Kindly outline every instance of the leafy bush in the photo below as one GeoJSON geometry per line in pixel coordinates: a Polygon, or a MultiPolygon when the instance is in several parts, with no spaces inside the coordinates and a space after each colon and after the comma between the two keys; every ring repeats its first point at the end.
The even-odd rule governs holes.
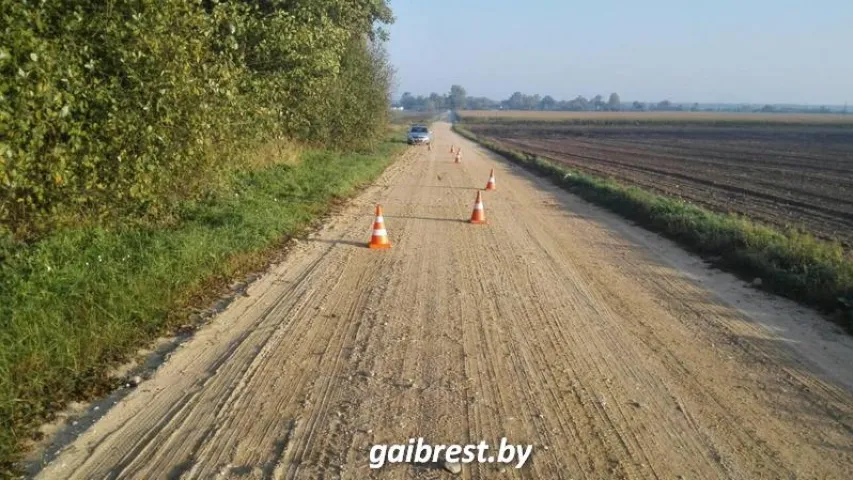
{"type": "Polygon", "coordinates": [[[162,218],[178,199],[191,197],[206,189],[223,171],[241,166],[243,150],[270,139],[288,137],[310,143],[368,146],[381,136],[387,114],[389,69],[379,43],[372,41],[374,23],[393,20],[384,1],[306,0],[229,1],[143,0],[56,0],[49,2],[0,0],[0,205],[0,227],[19,237],[32,237],[82,219],[98,221],[109,217],[162,218]]]}
{"type": "MultiPolygon", "coordinates": [[[[167,229],[133,225],[111,230],[95,227],[65,229],[28,244],[0,237],[0,425],[0,479],[9,474],[25,440],[29,439],[45,419],[70,400],[86,398],[109,391],[116,383],[108,374],[110,367],[155,337],[186,321],[186,315],[179,315],[188,302],[197,307],[217,298],[222,283],[260,269],[283,238],[307,227],[312,219],[328,210],[335,200],[354,194],[358,186],[377,178],[402,147],[386,138],[373,153],[363,154],[306,149],[294,161],[281,154],[262,168],[232,173],[223,183],[223,187],[199,199],[177,202],[174,224],[167,229]]],[[[266,149],[258,149],[250,155],[271,153],[266,149]]]]}
{"type": "Polygon", "coordinates": [[[385,35],[373,25],[393,21],[386,0],[0,0],[0,328],[0,468],[0,478],[9,474],[14,459],[40,423],[70,398],[85,398],[110,386],[107,367],[171,325],[167,312],[212,281],[255,269],[281,238],[302,228],[335,198],[351,194],[357,185],[377,176],[388,162],[396,145],[386,141],[369,156],[332,150],[376,147],[386,133],[391,72],[381,42],[385,35]]]}

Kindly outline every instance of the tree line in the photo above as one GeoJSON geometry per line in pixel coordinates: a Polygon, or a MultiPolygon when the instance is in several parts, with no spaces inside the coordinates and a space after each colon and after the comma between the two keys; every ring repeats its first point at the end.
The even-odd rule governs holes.
{"type": "Polygon", "coordinates": [[[578,96],[570,100],[557,100],[549,95],[541,96],[537,94],[530,95],[519,92],[513,93],[509,98],[499,101],[483,97],[467,96],[465,88],[453,84],[449,94],[432,93],[428,96],[415,96],[410,92],[404,92],[396,105],[406,110],[423,111],[439,111],[451,109],[484,110],[506,109],[513,110],[568,111],[622,111],[626,110],[643,111],[670,111],[699,110],[698,104],[688,107],[665,100],[655,103],[647,103],[636,101],[630,104],[623,104],[618,93],[611,93],[606,99],[601,95],[596,95],[589,99],[583,96],[578,96]]]}
{"type": "Polygon", "coordinates": [[[532,95],[516,92],[506,99],[501,101],[497,101],[484,97],[468,96],[466,90],[458,85],[453,85],[449,93],[445,94],[432,93],[428,96],[415,96],[410,92],[405,92],[396,104],[406,110],[427,111],[438,111],[450,109],[484,110],[503,109],[515,110],[572,111],[617,111],[622,109],[622,104],[618,93],[611,93],[606,101],[602,95],[597,95],[589,99],[579,96],[571,100],[558,101],[549,95],[543,97],[537,94],[532,95]]]}
{"type": "Polygon", "coordinates": [[[387,0],[59,0],[46,2],[0,0],[0,151],[0,239],[8,234],[25,237],[85,218],[96,220],[113,216],[157,217],[164,215],[175,200],[197,195],[225,170],[240,168],[243,152],[272,139],[286,137],[316,145],[367,148],[376,141],[386,129],[392,72],[382,44],[387,35],[380,27],[394,21],[387,0]]]}
{"type": "Polygon", "coordinates": [[[801,108],[771,105],[757,106],[747,104],[719,106],[712,108],[707,106],[701,107],[698,103],[686,104],[675,103],[667,99],[657,102],[646,102],[634,101],[630,103],[623,103],[618,93],[611,93],[606,99],[601,95],[596,95],[589,99],[583,96],[578,96],[570,100],[556,100],[550,95],[541,96],[537,94],[532,95],[516,92],[506,99],[498,101],[484,97],[467,96],[465,89],[458,85],[453,85],[449,94],[432,93],[428,96],[415,96],[410,92],[404,92],[396,104],[406,110],[425,111],[439,111],[451,109],[484,110],[505,109],[510,110],[567,111],[720,111],[735,112],[778,113],[847,113],[846,103],[842,110],[833,110],[825,106],[817,108],[801,108]]]}

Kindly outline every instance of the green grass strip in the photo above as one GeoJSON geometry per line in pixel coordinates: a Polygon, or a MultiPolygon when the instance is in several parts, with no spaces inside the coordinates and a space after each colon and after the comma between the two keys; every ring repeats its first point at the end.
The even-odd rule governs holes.
{"type": "Polygon", "coordinates": [[[109,389],[108,369],[145,344],[186,319],[170,319],[170,312],[186,304],[214,278],[225,280],[263,266],[270,253],[287,237],[307,227],[312,220],[329,209],[333,201],[356,193],[360,186],[378,177],[404,145],[403,140],[386,141],[373,154],[347,154],[324,151],[308,151],[296,165],[277,165],[261,170],[236,174],[228,187],[202,201],[184,203],[173,226],[166,228],[129,227],[122,229],[84,228],[57,233],[31,245],[0,239],[0,426],[0,477],[13,471],[13,461],[41,423],[69,400],[91,397],[109,389]]]}
{"type": "Polygon", "coordinates": [[[454,125],[455,131],[514,162],[548,178],[565,189],[591,202],[605,207],[653,231],[658,232],[706,258],[712,258],[718,266],[747,278],[760,277],[763,282],[762,288],[832,313],[832,318],[849,332],[853,332],[853,260],[840,244],[817,240],[813,236],[795,231],[783,232],[736,215],[713,212],[676,198],[654,194],[636,187],[628,187],[614,181],[582,173],[551,160],[506,148],[500,144],[477,136],[460,125],[454,125]]]}

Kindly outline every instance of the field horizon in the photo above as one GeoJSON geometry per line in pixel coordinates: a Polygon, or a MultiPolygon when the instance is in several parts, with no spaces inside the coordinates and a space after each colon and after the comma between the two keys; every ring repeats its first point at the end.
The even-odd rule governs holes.
{"type": "Polygon", "coordinates": [[[640,121],[645,122],[667,122],[704,123],[709,122],[732,123],[741,122],[775,124],[812,124],[853,126],[853,115],[846,114],[802,113],[709,112],[649,111],[638,112],[630,111],[609,112],[605,111],[538,111],[516,110],[461,110],[456,112],[461,119],[477,123],[494,121],[515,122],[573,122],[582,121],[599,122],[603,121],[624,122],[640,121]]]}

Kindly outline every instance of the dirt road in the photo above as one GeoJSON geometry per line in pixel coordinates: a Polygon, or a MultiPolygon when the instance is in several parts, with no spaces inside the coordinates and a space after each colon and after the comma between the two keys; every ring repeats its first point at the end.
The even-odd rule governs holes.
{"type": "Polygon", "coordinates": [[[496,158],[437,123],[434,149],[414,147],[372,186],[249,288],[247,293],[187,342],[153,375],[66,448],[38,474],[42,478],[347,478],[451,478],[445,470],[408,465],[369,469],[369,447],[421,437],[433,443],[494,443],[503,436],[515,444],[534,444],[532,460],[521,470],[497,464],[465,464],[460,478],[600,479],[613,478],[853,479],[853,341],[804,308],[748,288],[661,240],[496,158]],[[375,202],[382,203],[393,248],[387,251],[366,250],[375,202]],[[477,188],[484,187],[490,168],[496,169],[498,191],[483,195],[488,225],[467,225],[477,188]],[[448,152],[450,144],[462,145],[463,163],[456,166],[448,152]]]}

